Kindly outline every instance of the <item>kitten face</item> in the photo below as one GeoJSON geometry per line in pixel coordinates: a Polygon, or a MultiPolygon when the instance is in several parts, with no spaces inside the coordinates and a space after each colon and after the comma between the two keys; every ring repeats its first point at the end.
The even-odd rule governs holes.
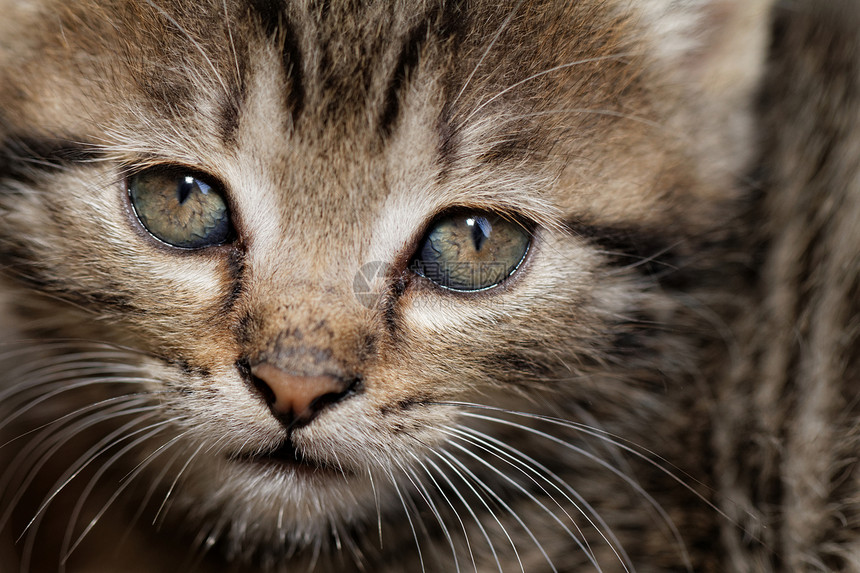
{"type": "MultiPolygon", "coordinates": [[[[653,398],[665,380],[657,349],[629,361],[618,354],[618,338],[630,332],[630,316],[673,316],[677,304],[632,264],[670,248],[683,256],[731,216],[732,171],[741,168],[746,138],[745,107],[752,80],[711,86],[705,78],[682,82],[685,66],[720,67],[697,58],[698,45],[666,55],[650,48],[669,33],[650,22],[662,5],[603,2],[446,5],[269,3],[100,2],[67,4],[3,5],[15,15],[0,48],[2,239],[11,309],[19,335],[118,344],[142,374],[132,392],[150,392],[164,429],[118,464],[173,492],[175,513],[194,523],[208,522],[249,556],[284,546],[283,538],[308,546],[345,527],[372,528],[378,513],[398,512],[413,473],[432,465],[464,473],[441,452],[462,417],[464,402],[511,406],[522,403],[593,404],[606,428],[639,428],[672,406],[653,398]],[[499,280],[463,292],[416,271],[415,262],[428,235],[447,217],[497,217],[491,241],[509,224],[529,236],[522,261],[509,254],[499,280]],[[157,209],[135,202],[135,184],[148,173],[194,177],[224,201],[202,213],[226,213],[230,228],[210,243],[172,239],[157,209]],[[312,398],[326,398],[306,417],[273,407],[271,370],[304,379],[337,380],[336,391],[310,390],[312,398]],[[617,259],[615,248],[632,243],[634,260],[617,259]]],[[[709,3],[690,3],[673,36],[679,43],[708,16],[709,3]]],[[[760,44],[758,30],[748,33],[748,46],[760,44]]],[[[443,256],[469,260],[453,246],[443,256]]]]}

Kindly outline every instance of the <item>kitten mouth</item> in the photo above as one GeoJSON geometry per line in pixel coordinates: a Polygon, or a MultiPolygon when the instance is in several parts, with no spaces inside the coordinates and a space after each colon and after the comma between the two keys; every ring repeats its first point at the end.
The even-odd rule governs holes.
{"type": "Polygon", "coordinates": [[[291,441],[288,441],[276,449],[270,452],[256,456],[257,459],[277,461],[281,463],[295,465],[303,465],[317,468],[318,464],[312,460],[308,459],[293,445],[291,441]]]}
{"type": "Polygon", "coordinates": [[[289,439],[280,446],[273,450],[255,454],[242,454],[233,459],[243,462],[287,469],[288,468],[298,472],[317,473],[336,473],[341,474],[342,470],[334,467],[327,463],[312,459],[301,453],[289,439]]]}

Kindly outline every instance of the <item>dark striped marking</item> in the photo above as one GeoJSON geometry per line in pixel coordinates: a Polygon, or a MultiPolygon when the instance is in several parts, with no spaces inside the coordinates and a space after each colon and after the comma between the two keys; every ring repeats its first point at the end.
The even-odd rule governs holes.
{"type": "Polygon", "coordinates": [[[250,344],[259,331],[262,325],[262,321],[259,316],[246,312],[234,324],[232,330],[236,339],[240,346],[246,346],[250,344]]]}
{"type": "Polygon", "coordinates": [[[305,106],[305,92],[303,84],[303,77],[302,56],[297,35],[293,26],[287,17],[285,4],[280,0],[253,0],[250,4],[251,10],[259,19],[267,36],[271,39],[276,39],[283,42],[282,53],[282,63],[285,76],[289,82],[289,88],[286,98],[286,103],[294,123],[297,119],[305,106]]]}
{"type": "MultiPolygon", "coordinates": [[[[398,415],[405,411],[419,407],[423,407],[437,404],[431,395],[425,394],[415,394],[380,406],[378,410],[381,416],[398,415]]],[[[394,433],[399,433],[403,431],[403,426],[398,424],[393,429],[394,433]]],[[[417,430],[421,428],[414,428],[417,430]]]]}
{"type": "Polygon", "coordinates": [[[399,335],[399,325],[400,315],[397,304],[399,300],[405,292],[407,287],[406,279],[402,276],[393,279],[388,292],[382,299],[382,309],[383,319],[391,337],[396,339],[399,335]]]}
{"type": "Polygon", "coordinates": [[[249,4],[252,11],[259,19],[267,36],[275,36],[280,28],[285,10],[285,3],[281,0],[254,0],[249,4]]]}
{"type": "Polygon", "coordinates": [[[459,145],[459,131],[455,129],[452,123],[452,114],[450,106],[445,105],[442,110],[437,120],[437,124],[436,129],[438,134],[437,153],[437,160],[440,170],[437,179],[440,184],[444,182],[455,163],[457,158],[457,152],[459,145]]]}
{"type": "Polygon", "coordinates": [[[428,20],[422,20],[418,25],[414,26],[407,36],[389,81],[379,121],[379,127],[381,134],[384,138],[390,135],[399,117],[402,94],[418,64],[422,48],[429,36],[430,26],[428,20]]]}
{"type": "Polygon", "coordinates": [[[239,248],[232,248],[226,256],[226,261],[231,282],[231,287],[224,297],[221,305],[223,313],[229,313],[233,308],[236,302],[240,297],[243,291],[244,286],[245,260],[245,252],[239,248]]]}
{"type": "Polygon", "coordinates": [[[219,97],[219,107],[218,128],[223,142],[228,145],[235,143],[240,121],[241,111],[247,98],[247,56],[244,52],[246,46],[240,49],[237,45],[235,55],[237,70],[229,76],[228,93],[222,93],[219,97]]]}
{"type": "Polygon", "coordinates": [[[32,182],[40,172],[50,172],[76,165],[96,161],[102,157],[102,152],[93,145],[68,139],[26,136],[10,136],[0,142],[0,179],[13,179],[28,182],[32,182]]]}
{"type": "Polygon", "coordinates": [[[660,278],[679,270],[680,258],[679,250],[684,246],[684,240],[668,232],[664,234],[642,228],[602,226],[582,223],[574,220],[566,222],[567,229],[573,234],[600,248],[601,253],[614,265],[628,267],[644,275],[660,278]]]}
{"type": "Polygon", "coordinates": [[[133,76],[137,88],[148,100],[154,106],[154,113],[164,117],[175,118],[181,118],[189,112],[189,103],[194,100],[195,88],[192,82],[186,77],[179,73],[173,72],[168,69],[151,64],[148,69],[144,69],[137,74],[133,76]]]}
{"type": "Polygon", "coordinates": [[[67,284],[59,278],[51,271],[38,263],[39,256],[25,245],[4,243],[0,253],[0,266],[4,275],[13,278],[22,286],[50,297],[46,304],[56,305],[58,300],[68,303],[79,308],[93,309],[98,314],[105,315],[107,310],[129,315],[143,316],[149,313],[148,309],[140,306],[131,293],[125,292],[119,284],[107,284],[98,290],[67,284]]]}
{"type": "Polygon", "coordinates": [[[211,370],[205,366],[193,364],[186,359],[180,356],[167,355],[160,357],[167,363],[179,367],[186,375],[207,378],[211,377],[211,370]]]}
{"type": "MultiPolygon", "coordinates": [[[[445,2],[423,17],[405,36],[397,62],[391,74],[386,91],[379,119],[379,130],[383,138],[390,136],[400,116],[402,97],[420,63],[421,52],[431,37],[442,43],[455,39],[461,40],[465,26],[465,12],[461,6],[461,2],[445,2]]],[[[455,49],[459,41],[454,41],[449,48],[455,49]]],[[[440,125],[443,131],[446,126],[440,125]]]]}

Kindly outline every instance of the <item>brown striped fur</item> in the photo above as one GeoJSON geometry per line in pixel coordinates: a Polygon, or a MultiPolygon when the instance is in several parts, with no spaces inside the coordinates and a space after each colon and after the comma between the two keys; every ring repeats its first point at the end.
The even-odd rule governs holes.
{"type": "Polygon", "coordinates": [[[0,571],[412,571],[860,571],[858,492],[858,280],[860,244],[860,8],[856,1],[682,0],[339,1],[291,0],[0,0],[0,459],[0,571]],[[409,269],[409,262],[433,218],[454,208],[486,210],[523,222],[534,236],[519,269],[495,288],[467,294],[446,291],[409,269]],[[128,200],[129,175],[155,165],[179,165],[222,184],[236,230],[229,243],[189,252],[159,242],[141,226],[128,200]],[[349,394],[294,431],[272,414],[249,365],[257,361],[308,376],[331,375],[350,382],[349,394]],[[384,263],[369,306],[354,291],[368,263],[384,263]]]}

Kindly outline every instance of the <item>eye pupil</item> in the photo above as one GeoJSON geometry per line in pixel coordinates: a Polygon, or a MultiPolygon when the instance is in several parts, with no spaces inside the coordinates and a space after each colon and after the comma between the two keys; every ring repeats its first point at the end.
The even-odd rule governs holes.
{"type": "Polygon", "coordinates": [[[472,239],[476,251],[480,251],[485,242],[489,239],[492,228],[492,226],[485,217],[468,218],[465,223],[472,228],[472,239]]]}
{"type": "Polygon", "coordinates": [[[177,197],[180,205],[184,204],[190,195],[194,187],[195,181],[193,177],[185,177],[184,181],[179,184],[177,191],[177,197]]]}

